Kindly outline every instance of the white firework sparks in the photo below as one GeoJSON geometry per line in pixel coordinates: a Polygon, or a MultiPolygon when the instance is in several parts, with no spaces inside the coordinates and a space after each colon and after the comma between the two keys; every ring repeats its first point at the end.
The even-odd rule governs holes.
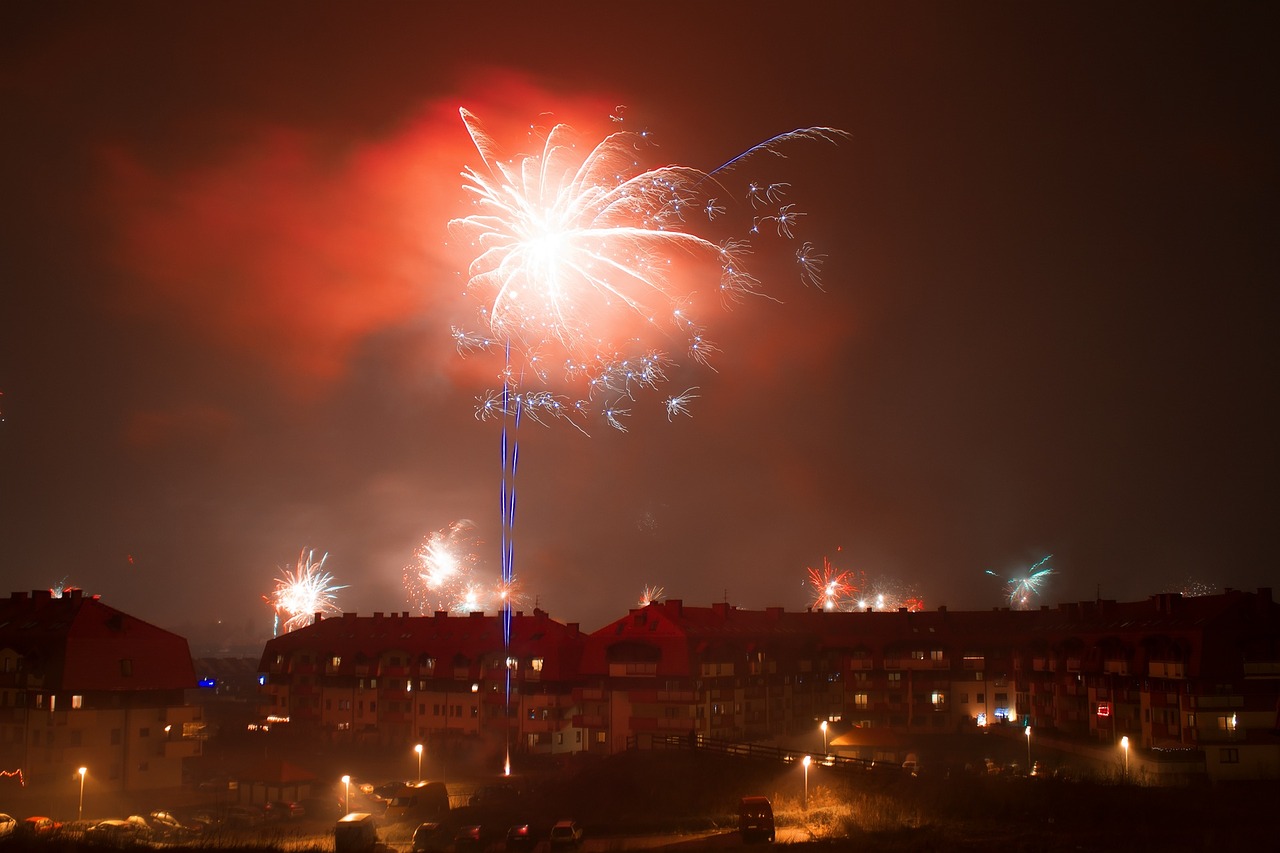
{"type": "Polygon", "coordinates": [[[462,518],[428,535],[414,553],[414,561],[404,569],[404,585],[409,602],[420,615],[440,611],[468,612],[468,605],[478,603],[480,596],[472,594],[478,587],[474,581],[481,562],[477,551],[481,543],[475,535],[475,524],[462,518]]]}
{"type": "MultiPolygon", "coordinates": [[[[801,128],[765,141],[710,172],[676,164],[644,169],[635,152],[652,143],[647,133],[615,131],[594,147],[582,146],[570,127],[558,123],[547,132],[540,152],[506,159],[474,115],[463,108],[461,116],[483,162],[483,168],[464,170],[464,189],[473,197],[477,212],[450,222],[450,231],[475,251],[467,273],[467,289],[480,300],[483,334],[454,329],[458,350],[469,353],[492,348],[494,340],[508,341],[524,363],[503,375],[507,403],[496,407],[492,394],[480,399],[477,418],[509,412],[513,395],[527,405],[528,383],[549,381],[550,352],[558,355],[568,381],[583,381],[588,399],[573,402],[561,397],[537,410],[547,419],[572,418],[591,410],[601,414],[609,425],[624,432],[631,399],[663,382],[675,360],[664,349],[644,341],[683,337],[689,359],[704,366],[717,348],[692,310],[695,292],[715,289],[726,304],[759,292],[759,282],[744,269],[751,243],[732,236],[717,239],[694,232],[692,223],[715,220],[727,213],[725,176],[759,153],[783,157],[785,144],[802,140],[838,141],[848,135],[830,127],[801,128]],[[713,272],[709,280],[676,269],[687,258],[713,272]]],[[[805,214],[792,203],[779,206],[788,183],[750,183],[745,198],[752,208],[769,208],[754,218],[780,238],[791,239],[805,214]]],[[[807,243],[798,254],[803,282],[816,284],[821,256],[807,243]]],[[[667,398],[668,414],[687,414],[687,396],[667,398]]]]}
{"type": "Polygon", "coordinates": [[[665,589],[661,586],[655,586],[645,585],[642,590],[638,603],[639,607],[645,607],[651,604],[661,602],[666,596],[665,589]]]}
{"type": "Polygon", "coordinates": [[[287,569],[277,581],[274,595],[266,600],[273,606],[278,618],[284,614],[283,631],[288,632],[312,623],[316,614],[330,615],[339,613],[335,593],[348,587],[344,585],[335,585],[333,576],[323,569],[327,553],[316,562],[314,552],[303,548],[292,574],[287,569]]]}

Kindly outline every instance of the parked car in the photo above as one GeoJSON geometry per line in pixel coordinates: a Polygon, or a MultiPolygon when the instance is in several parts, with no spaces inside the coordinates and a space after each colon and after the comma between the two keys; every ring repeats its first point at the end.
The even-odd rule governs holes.
{"type": "Polygon", "coordinates": [[[304,817],[307,811],[301,803],[289,801],[273,801],[265,804],[263,810],[266,818],[272,820],[286,820],[304,817]]]}
{"type": "Polygon", "coordinates": [[[760,796],[741,797],[739,813],[739,830],[743,842],[766,841],[771,842],[775,841],[775,823],[771,803],[767,797],[760,796]]]}
{"type": "Polygon", "coordinates": [[[388,821],[410,818],[424,819],[428,817],[439,818],[448,814],[450,807],[449,796],[445,784],[441,782],[430,782],[404,787],[387,804],[385,814],[388,821]]]}
{"type": "Polygon", "coordinates": [[[149,843],[153,833],[145,820],[138,816],[132,816],[127,820],[109,819],[100,821],[87,829],[85,833],[86,841],[117,846],[149,843]]]}
{"type": "Polygon", "coordinates": [[[442,853],[447,850],[453,838],[439,821],[422,822],[415,830],[412,837],[411,853],[442,853]]]}
{"type": "Polygon", "coordinates": [[[227,809],[225,820],[227,826],[242,828],[249,828],[258,826],[265,821],[265,812],[259,807],[248,805],[234,805],[227,809]]]}
{"type": "Polygon", "coordinates": [[[487,840],[483,828],[479,825],[466,825],[459,828],[455,834],[453,840],[455,853],[479,853],[487,847],[487,840]]]}
{"type": "Polygon", "coordinates": [[[33,835],[42,836],[50,835],[55,833],[61,828],[61,824],[46,816],[31,816],[26,818],[21,822],[20,827],[23,832],[33,835]]]}
{"type": "Polygon", "coordinates": [[[17,820],[8,814],[0,813],[0,838],[9,835],[16,831],[17,825],[17,820]]]}
{"type": "Polygon", "coordinates": [[[373,853],[379,846],[376,817],[371,814],[362,812],[354,812],[346,815],[337,822],[334,829],[334,853],[373,853]]]}
{"type": "Polygon", "coordinates": [[[550,833],[550,844],[553,849],[560,849],[575,848],[581,845],[583,837],[583,830],[572,820],[561,820],[554,824],[550,833]]]}
{"type": "Polygon", "coordinates": [[[214,830],[222,826],[224,822],[224,818],[214,810],[206,809],[202,809],[194,812],[190,815],[190,822],[192,826],[196,827],[198,831],[203,832],[214,830]]]}
{"type": "Polygon", "coordinates": [[[343,797],[310,797],[302,800],[300,804],[305,809],[308,816],[335,820],[345,814],[343,797]]]}
{"type": "Polygon", "coordinates": [[[523,851],[531,851],[537,844],[529,823],[515,825],[509,828],[506,836],[505,847],[509,853],[523,853],[523,851]]]}
{"type": "Polygon", "coordinates": [[[517,802],[519,798],[519,791],[515,786],[508,784],[484,785],[476,790],[469,799],[469,805],[477,807],[486,807],[508,805],[517,802]]]}
{"type": "Polygon", "coordinates": [[[148,817],[148,822],[153,833],[157,837],[166,841],[172,841],[187,840],[199,834],[204,829],[201,825],[194,823],[184,823],[169,811],[157,810],[150,813],[148,817]]]}

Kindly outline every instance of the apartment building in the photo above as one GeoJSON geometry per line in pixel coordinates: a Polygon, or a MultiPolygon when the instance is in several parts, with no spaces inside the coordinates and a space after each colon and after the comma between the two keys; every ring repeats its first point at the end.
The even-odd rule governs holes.
{"type": "Polygon", "coordinates": [[[437,613],[417,618],[405,613],[343,614],[268,640],[261,661],[263,722],[269,725],[287,722],[290,731],[339,742],[388,744],[435,743],[469,737],[513,744],[519,750],[534,752],[572,751],[577,739],[563,726],[585,638],[575,623],[561,624],[539,610],[511,614],[509,639],[501,615],[437,613]]]}
{"type": "Polygon", "coordinates": [[[1127,737],[1136,750],[1195,753],[1212,778],[1251,778],[1280,773],[1280,608],[1265,589],[1191,598],[1165,593],[1137,602],[1092,601],[1036,610],[852,612],[743,610],[722,602],[698,608],[674,599],[639,607],[587,636],[538,612],[513,615],[510,644],[504,642],[500,615],[341,615],[272,640],[263,654],[265,714],[329,737],[393,744],[445,736],[501,740],[529,753],[620,751],[637,738],[668,735],[749,741],[815,737],[821,721],[916,736],[1011,723],[1105,745],[1127,737]]]}
{"type": "Polygon", "coordinates": [[[75,778],[82,767],[98,789],[132,791],[181,785],[183,760],[200,754],[204,731],[199,709],[184,703],[184,691],[196,684],[187,640],[115,609],[75,588],[56,598],[50,591],[16,592],[0,602],[0,768],[11,774],[20,771],[26,784],[61,782],[75,778]]]}

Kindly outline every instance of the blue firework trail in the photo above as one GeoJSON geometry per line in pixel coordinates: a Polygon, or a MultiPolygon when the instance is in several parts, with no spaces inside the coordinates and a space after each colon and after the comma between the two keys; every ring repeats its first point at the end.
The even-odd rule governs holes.
{"type": "MultiPolygon", "coordinates": [[[[510,404],[512,396],[510,381],[507,377],[503,383],[502,404],[504,414],[500,448],[501,466],[500,513],[501,525],[501,567],[502,587],[508,592],[512,589],[514,578],[514,534],[516,503],[516,480],[519,453],[518,434],[523,408],[523,395],[516,394],[514,409],[510,404]]],[[[502,596],[501,611],[505,655],[507,659],[505,686],[505,705],[504,716],[509,716],[510,710],[512,671],[510,664],[510,651],[512,616],[512,602],[509,594],[502,596]]],[[[510,774],[509,726],[504,724],[504,737],[506,742],[505,773],[510,774]]],[[[506,346],[507,369],[503,376],[510,377],[510,340],[506,346]]]]}

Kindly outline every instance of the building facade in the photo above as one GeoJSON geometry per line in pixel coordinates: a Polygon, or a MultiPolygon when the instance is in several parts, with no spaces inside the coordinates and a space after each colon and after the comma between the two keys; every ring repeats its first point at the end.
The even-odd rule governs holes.
{"type": "Polygon", "coordinates": [[[199,755],[204,731],[199,709],[185,704],[183,692],[196,684],[187,640],[115,609],[73,588],[57,598],[49,591],[16,592],[0,603],[0,768],[10,773],[20,770],[27,784],[59,782],[74,778],[82,767],[98,788],[128,791],[180,786],[184,759],[199,755]]]}
{"type": "Polygon", "coordinates": [[[820,722],[913,735],[962,732],[989,725],[1014,724],[1098,744],[1131,743],[1136,751],[1196,753],[1215,780],[1280,774],[1280,606],[1265,589],[1191,598],[1166,593],[1138,602],[1093,601],[1027,611],[785,612],[781,607],[749,612],[724,603],[695,608],[675,599],[649,604],[588,635],[538,612],[513,615],[510,645],[504,643],[499,615],[342,615],[271,640],[260,664],[265,677],[263,715],[334,738],[403,745],[434,737],[465,736],[500,741],[527,753],[618,752],[640,737],[681,736],[743,741],[817,739],[820,722]]]}

